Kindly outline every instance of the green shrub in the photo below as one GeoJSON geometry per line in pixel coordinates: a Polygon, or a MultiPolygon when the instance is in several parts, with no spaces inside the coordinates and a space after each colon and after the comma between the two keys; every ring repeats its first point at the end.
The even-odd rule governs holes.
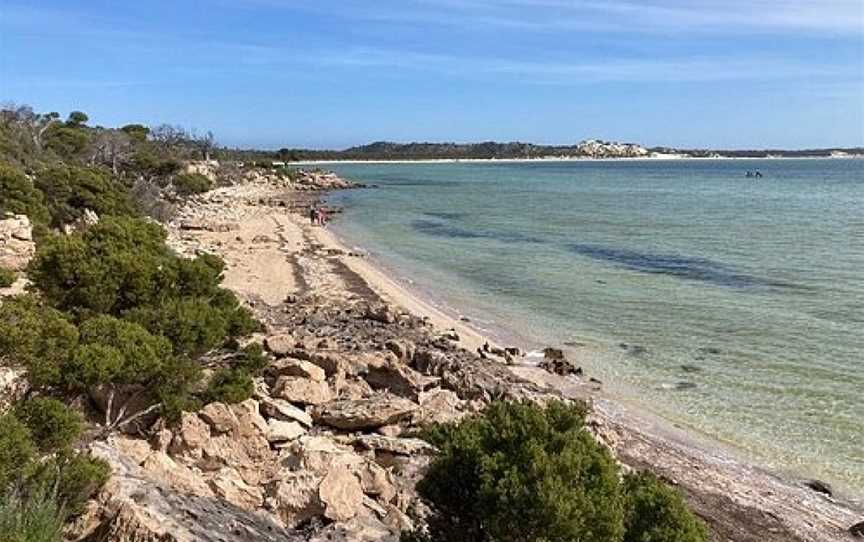
{"type": "Polygon", "coordinates": [[[19,481],[24,475],[26,468],[33,458],[35,453],[35,448],[31,439],[29,428],[13,415],[8,413],[0,417],[0,491],[5,491],[11,484],[19,481]]]}
{"type": "Polygon", "coordinates": [[[703,523],[695,517],[687,507],[680,495],[672,488],[658,480],[655,476],[649,473],[627,475],[624,482],[625,506],[625,522],[626,534],[623,542],[702,542],[707,540],[707,531],[703,523]]]}
{"type": "Polygon", "coordinates": [[[99,215],[130,215],[135,213],[134,207],[124,186],[111,178],[109,172],[92,167],[67,166],[63,165],[42,169],[36,176],[36,185],[43,193],[50,212],[52,225],[58,227],[74,221],[82,216],[84,209],[91,209],[99,215]]]}
{"type": "Polygon", "coordinates": [[[55,124],[47,129],[43,137],[45,147],[51,150],[61,158],[74,160],[82,154],[90,141],[90,137],[87,131],[78,126],[59,124],[55,124]]]}
{"type": "Polygon", "coordinates": [[[0,268],[0,288],[7,288],[13,285],[17,279],[15,272],[4,268],[0,268]]]}
{"type": "Polygon", "coordinates": [[[261,344],[257,343],[252,343],[238,351],[238,357],[239,367],[251,374],[258,374],[270,365],[270,360],[265,353],[261,344]]]}
{"type": "Polygon", "coordinates": [[[144,304],[152,303],[162,296],[171,294],[171,286],[175,281],[174,256],[165,245],[166,233],[162,227],[144,220],[124,217],[108,217],[83,232],[54,236],[43,241],[37,248],[36,254],[29,267],[30,278],[50,303],[59,309],[79,314],[94,313],[106,313],[118,316],[125,310],[144,304]]]}
{"type": "Polygon", "coordinates": [[[482,416],[465,420],[456,425],[439,427],[427,433],[427,438],[442,451],[431,464],[426,476],[416,488],[432,509],[428,524],[431,540],[460,541],[574,540],[604,542],[621,540],[623,535],[623,504],[618,488],[618,472],[613,457],[584,430],[585,407],[553,403],[544,408],[520,403],[493,403],[482,416]]]}
{"type": "Polygon", "coordinates": [[[54,459],[58,472],[56,483],[58,499],[68,514],[77,515],[82,512],[87,501],[103,486],[110,476],[111,472],[109,465],[103,461],[84,453],[76,452],[62,455],[54,459]]]}
{"type": "Polygon", "coordinates": [[[183,196],[187,196],[202,193],[212,189],[212,181],[204,175],[196,173],[183,173],[175,176],[173,180],[173,185],[177,194],[183,196]]]}
{"type": "Polygon", "coordinates": [[[703,542],[707,540],[704,529],[687,509],[677,493],[653,479],[642,477],[628,478],[627,483],[621,484],[617,465],[606,449],[596,442],[584,427],[585,406],[552,402],[545,407],[529,404],[497,402],[491,405],[483,414],[454,424],[432,427],[423,436],[441,450],[417,486],[418,492],[431,509],[425,523],[428,531],[408,533],[402,539],[406,541],[483,542],[513,542],[526,540],[604,542],[703,542]]]}
{"type": "Polygon", "coordinates": [[[254,384],[252,379],[248,372],[243,369],[237,368],[224,368],[217,371],[210,380],[205,396],[207,402],[239,403],[251,397],[254,391],[254,384]]]}
{"type": "Polygon", "coordinates": [[[27,368],[30,381],[37,386],[53,385],[60,382],[62,367],[78,343],[78,332],[75,326],[67,320],[64,314],[43,304],[33,295],[25,295],[6,299],[0,306],[0,358],[5,359],[7,363],[19,364],[27,368]]]}
{"type": "Polygon", "coordinates": [[[4,542],[61,542],[63,538],[63,526],[66,515],[49,489],[25,493],[10,489],[0,495],[0,536],[4,542]]]}
{"type": "Polygon", "coordinates": [[[11,165],[0,162],[0,220],[6,213],[27,215],[33,223],[45,224],[49,222],[50,216],[48,209],[45,205],[43,195],[25,175],[22,171],[11,165]]]}
{"type": "Polygon", "coordinates": [[[67,448],[77,439],[81,432],[83,424],[83,418],[78,412],[69,408],[64,404],[56,399],[45,397],[36,397],[21,402],[16,405],[14,411],[15,416],[26,425],[29,430],[33,442],[40,452],[48,453],[67,448]]]}
{"type": "Polygon", "coordinates": [[[202,353],[221,345],[225,341],[229,328],[229,322],[224,313],[217,308],[213,307],[207,298],[170,298],[157,306],[140,308],[127,312],[127,318],[139,323],[155,334],[161,334],[168,338],[174,346],[175,353],[192,355],[202,353]]]}

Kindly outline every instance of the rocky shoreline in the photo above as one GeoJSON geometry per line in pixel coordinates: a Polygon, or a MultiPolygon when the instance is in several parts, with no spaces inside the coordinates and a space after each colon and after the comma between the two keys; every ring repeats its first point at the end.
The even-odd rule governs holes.
{"type": "MultiPolygon", "coordinates": [[[[257,336],[274,360],[256,384],[255,397],[237,405],[211,403],[198,413],[184,413],[177,426],[158,425],[139,435],[117,436],[93,445],[93,453],[111,463],[114,475],[75,527],[76,538],[84,540],[396,540],[422,509],[413,487],[434,449],[410,435],[426,423],[459,420],[499,398],[541,401],[563,397],[593,402],[592,430],[628,468],[648,468],[680,488],[697,514],[709,524],[713,540],[760,541],[817,541],[854,540],[849,527],[864,518],[863,512],[803,485],[792,483],[735,461],[722,452],[697,448],[621,407],[593,395],[589,375],[560,376],[523,362],[518,352],[489,345],[483,336],[404,290],[361,256],[347,249],[327,230],[308,224],[307,206],[328,191],[352,186],[334,175],[316,173],[290,179],[260,172],[189,200],[168,226],[170,245],[184,255],[205,251],[220,255],[227,264],[224,284],[244,299],[267,329],[257,336]]],[[[549,368],[558,373],[576,373],[551,354],[549,368]]]]}

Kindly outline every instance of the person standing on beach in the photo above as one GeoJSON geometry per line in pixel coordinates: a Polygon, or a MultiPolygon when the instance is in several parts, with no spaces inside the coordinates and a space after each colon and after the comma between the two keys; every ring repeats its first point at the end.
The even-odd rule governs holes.
{"type": "Polygon", "coordinates": [[[326,225],[328,218],[326,208],[321,208],[319,209],[318,210],[318,219],[319,223],[322,227],[326,226],[326,225]]]}
{"type": "Polygon", "coordinates": [[[310,205],[309,212],[310,221],[311,225],[315,225],[318,219],[318,212],[315,206],[316,205],[310,205]]]}

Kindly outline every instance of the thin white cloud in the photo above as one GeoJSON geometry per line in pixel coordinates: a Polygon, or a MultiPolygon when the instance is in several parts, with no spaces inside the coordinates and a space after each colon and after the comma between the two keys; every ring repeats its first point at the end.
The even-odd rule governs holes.
{"type": "Polygon", "coordinates": [[[404,23],[416,25],[441,25],[477,29],[492,28],[520,31],[554,31],[584,30],[653,33],[727,32],[731,33],[796,32],[852,35],[858,37],[864,35],[864,0],[546,0],[380,0],[376,2],[345,0],[337,4],[324,2],[304,3],[288,0],[244,0],[245,4],[314,12],[338,18],[404,23]]]}
{"type": "Polygon", "coordinates": [[[571,85],[604,82],[704,82],[730,80],[746,80],[769,81],[795,79],[845,78],[851,76],[848,66],[824,64],[815,66],[784,58],[748,55],[740,58],[728,57],[645,58],[641,59],[613,58],[583,62],[571,62],[469,57],[369,48],[354,48],[347,51],[291,57],[284,53],[271,51],[259,59],[263,65],[266,57],[279,63],[296,62],[338,67],[391,70],[395,76],[401,71],[421,71],[448,76],[473,79],[507,80],[538,84],[571,85]]]}

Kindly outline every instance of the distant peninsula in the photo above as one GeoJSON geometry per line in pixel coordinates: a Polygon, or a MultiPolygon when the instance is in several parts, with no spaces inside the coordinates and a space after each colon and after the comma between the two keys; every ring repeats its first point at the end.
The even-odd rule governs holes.
{"type": "Polygon", "coordinates": [[[687,149],[667,147],[647,147],[634,143],[623,143],[588,139],[572,145],[542,145],[520,142],[441,143],[422,142],[400,143],[381,141],[340,150],[322,150],[295,148],[283,148],[275,151],[245,150],[229,151],[236,154],[235,158],[251,160],[274,160],[287,162],[310,161],[337,161],[342,160],[361,161],[452,160],[533,159],[554,159],[571,158],[575,159],[646,158],[762,158],[841,157],[864,156],[864,147],[829,148],[792,150],[774,149],[731,150],[717,149],[687,149]]]}

